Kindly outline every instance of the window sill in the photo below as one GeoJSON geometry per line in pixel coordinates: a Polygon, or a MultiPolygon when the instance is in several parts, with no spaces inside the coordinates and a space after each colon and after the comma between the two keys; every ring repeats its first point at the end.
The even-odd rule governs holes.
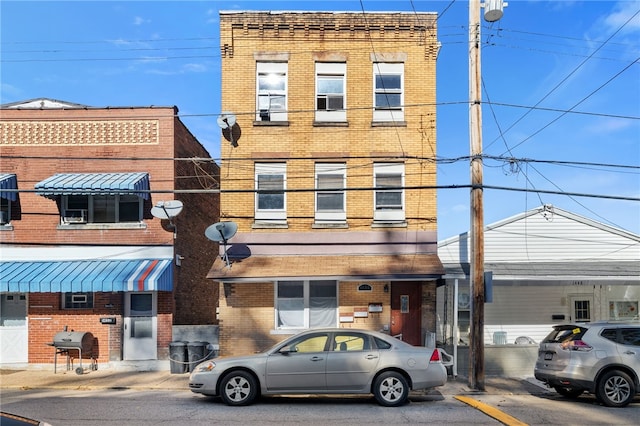
{"type": "Polygon", "coordinates": [[[371,127],[407,127],[407,122],[405,121],[372,121],[371,123],[371,127]]]}
{"type": "Polygon", "coordinates": [[[349,127],[349,122],[347,121],[314,121],[313,124],[314,127],[349,127]]]}
{"type": "Polygon", "coordinates": [[[350,226],[345,222],[314,222],[312,225],[312,229],[346,229],[350,226]]]}
{"type": "Polygon", "coordinates": [[[0,232],[5,231],[13,231],[14,229],[13,225],[11,224],[3,224],[5,225],[0,225],[0,232]]]}
{"type": "Polygon", "coordinates": [[[288,224],[286,220],[255,220],[252,225],[252,229],[288,229],[288,224]]]}
{"type": "Polygon", "coordinates": [[[280,126],[284,126],[285,127],[289,126],[289,121],[259,121],[255,120],[257,121],[253,121],[253,126],[257,126],[258,127],[262,126],[271,127],[276,126],[276,127],[280,126]]]}
{"type": "Polygon", "coordinates": [[[406,228],[409,224],[404,220],[400,221],[375,221],[371,224],[372,228],[406,228]]]}
{"type": "Polygon", "coordinates": [[[103,223],[97,224],[62,224],[57,226],[56,230],[103,230],[126,229],[146,229],[147,225],[144,223],[103,223]]]}

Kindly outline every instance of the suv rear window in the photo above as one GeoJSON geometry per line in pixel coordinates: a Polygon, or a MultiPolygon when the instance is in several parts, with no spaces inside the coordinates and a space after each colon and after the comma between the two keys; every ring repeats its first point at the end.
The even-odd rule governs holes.
{"type": "Polygon", "coordinates": [[[542,343],[562,343],[571,341],[580,340],[585,333],[589,329],[575,325],[563,325],[561,326],[556,326],[550,334],[546,336],[542,343]]]}

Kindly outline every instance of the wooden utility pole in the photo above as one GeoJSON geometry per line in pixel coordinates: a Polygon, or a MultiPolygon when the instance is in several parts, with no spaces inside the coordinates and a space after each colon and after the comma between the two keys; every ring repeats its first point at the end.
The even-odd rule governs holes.
{"type": "Polygon", "coordinates": [[[470,136],[471,206],[470,210],[471,218],[470,233],[471,243],[470,247],[471,269],[470,277],[472,290],[472,296],[469,353],[469,386],[473,389],[485,391],[484,372],[484,305],[485,301],[484,270],[484,234],[482,133],[481,88],[480,35],[481,31],[480,20],[480,0],[469,0],[469,114],[470,136]]]}

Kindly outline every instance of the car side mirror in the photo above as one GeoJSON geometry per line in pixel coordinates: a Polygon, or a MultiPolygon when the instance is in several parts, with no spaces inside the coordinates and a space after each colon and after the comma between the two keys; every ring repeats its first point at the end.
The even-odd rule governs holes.
{"type": "Polygon", "coordinates": [[[287,355],[290,353],[294,353],[298,351],[296,347],[294,346],[285,346],[279,350],[279,353],[286,355],[287,355]]]}

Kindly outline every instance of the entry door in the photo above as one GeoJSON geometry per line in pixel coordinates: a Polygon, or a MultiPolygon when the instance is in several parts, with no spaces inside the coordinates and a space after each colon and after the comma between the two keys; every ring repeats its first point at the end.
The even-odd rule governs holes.
{"type": "Polygon", "coordinates": [[[125,309],[123,341],[123,360],[153,360],[157,359],[157,293],[153,292],[137,292],[133,293],[125,293],[125,309]]]}
{"type": "Polygon", "coordinates": [[[391,335],[402,335],[402,340],[413,345],[422,345],[421,332],[421,321],[422,287],[420,282],[393,282],[391,285],[391,335]]]}
{"type": "Polygon", "coordinates": [[[28,339],[27,316],[27,294],[10,293],[0,295],[0,364],[19,363],[28,363],[28,339]]]}

